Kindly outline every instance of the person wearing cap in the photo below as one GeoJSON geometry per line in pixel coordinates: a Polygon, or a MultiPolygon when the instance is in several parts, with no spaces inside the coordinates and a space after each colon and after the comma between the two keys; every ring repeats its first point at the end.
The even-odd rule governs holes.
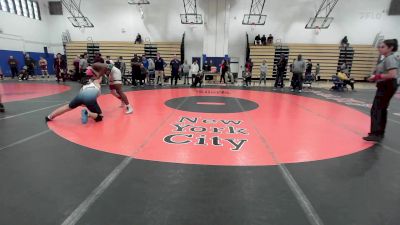
{"type": "Polygon", "coordinates": [[[110,63],[107,70],[106,75],[108,75],[109,83],[109,87],[112,95],[121,100],[121,107],[125,107],[126,109],[126,114],[130,114],[133,113],[133,109],[131,105],[130,106],[129,101],[127,97],[124,93],[122,89],[122,84],[123,86],[122,79],[122,74],[120,70],[112,64],[110,63]]]}
{"type": "Polygon", "coordinates": [[[102,121],[103,117],[102,110],[98,104],[97,99],[101,93],[101,88],[100,84],[103,76],[104,76],[108,69],[106,64],[102,63],[95,63],[90,67],[88,67],[86,73],[90,78],[87,84],[83,85],[78,94],[70,103],[60,107],[55,110],[49,115],[45,117],[45,121],[48,122],[53,120],[57,117],[74,109],[80,106],[85,106],[86,108],[82,109],[81,117],[82,123],[87,124],[88,118],[92,118],[94,121],[98,122],[102,121]]]}

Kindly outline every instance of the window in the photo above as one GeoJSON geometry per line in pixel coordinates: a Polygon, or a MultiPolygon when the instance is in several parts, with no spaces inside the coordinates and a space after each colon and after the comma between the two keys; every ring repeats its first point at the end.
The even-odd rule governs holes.
{"type": "Polygon", "coordinates": [[[28,13],[26,0],[21,0],[21,4],[22,8],[23,16],[28,17],[28,13]]]}
{"type": "Polygon", "coordinates": [[[13,13],[14,15],[15,13],[14,2],[15,1],[11,0],[6,1],[8,2],[9,12],[13,13]]]}
{"type": "Polygon", "coordinates": [[[38,20],[42,19],[41,18],[40,14],[40,10],[38,1],[32,0],[0,0],[0,10],[6,12],[10,12],[10,13],[23,16],[38,20]]]}
{"type": "Polygon", "coordinates": [[[30,18],[34,18],[33,12],[32,1],[31,0],[27,0],[28,9],[29,15],[30,18]]]}
{"type": "Polygon", "coordinates": [[[22,15],[22,11],[21,7],[20,0],[14,0],[16,12],[17,15],[22,15]]]}
{"type": "Polygon", "coordinates": [[[0,4],[2,12],[3,11],[8,12],[8,9],[7,4],[5,0],[0,0],[0,4]]]}
{"type": "Polygon", "coordinates": [[[33,3],[33,7],[34,17],[35,19],[40,20],[40,17],[38,7],[38,3],[36,2],[31,2],[33,3]]]}

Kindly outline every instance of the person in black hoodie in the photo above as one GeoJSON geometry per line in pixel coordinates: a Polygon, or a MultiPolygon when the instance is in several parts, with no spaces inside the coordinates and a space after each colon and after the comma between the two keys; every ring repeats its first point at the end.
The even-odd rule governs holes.
{"type": "Polygon", "coordinates": [[[59,53],[58,53],[56,58],[54,62],[54,69],[56,73],[57,82],[59,83],[62,78],[62,81],[65,82],[66,78],[65,79],[66,68],[66,64],[62,57],[63,56],[59,53]]]}
{"type": "Polygon", "coordinates": [[[223,60],[221,64],[220,65],[221,75],[220,82],[221,84],[223,79],[224,83],[226,83],[226,78],[225,76],[228,70],[228,65],[226,60],[223,60]]]}
{"type": "Polygon", "coordinates": [[[267,43],[267,39],[265,35],[264,34],[261,38],[261,44],[265,46],[267,43]]]}
{"type": "Polygon", "coordinates": [[[278,88],[278,87],[282,88],[284,87],[284,83],[283,78],[287,65],[287,60],[285,56],[285,54],[281,53],[280,58],[276,66],[277,66],[277,71],[276,78],[274,86],[274,88],[278,88]]]}
{"type": "Polygon", "coordinates": [[[25,64],[27,67],[27,69],[28,75],[32,77],[36,75],[34,73],[35,65],[35,61],[31,58],[29,54],[26,54],[25,60],[25,64]]]}
{"type": "Polygon", "coordinates": [[[132,78],[132,87],[136,87],[137,85],[137,84],[136,80],[140,80],[140,84],[141,85],[143,85],[142,80],[140,79],[141,75],[141,66],[142,62],[141,57],[140,57],[136,54],[134,54],[134,56],[131,60],[132,78]]]}
{"type": "Polygon", "coordinates": [[[255,38],[255,40],[254,44],[257,45],[261,45],[261,38],[259,33],[255,38]]]}

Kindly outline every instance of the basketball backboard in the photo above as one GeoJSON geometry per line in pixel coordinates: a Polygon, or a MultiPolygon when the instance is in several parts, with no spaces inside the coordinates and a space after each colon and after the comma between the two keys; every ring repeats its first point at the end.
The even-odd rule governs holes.
{"type": "Polygon", "coordinates": [[[312,19],[311,17],[305,28],[308,29],[328,29],[334,18],[332,17],[313,17],[312,19]]]}

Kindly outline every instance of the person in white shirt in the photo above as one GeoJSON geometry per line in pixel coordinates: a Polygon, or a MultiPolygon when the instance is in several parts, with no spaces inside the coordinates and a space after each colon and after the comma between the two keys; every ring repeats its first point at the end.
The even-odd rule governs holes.
{"type": "Polygon", "coordinates": [[[109,81],[109,87],[112,95],[121,100],[121,107],[125,107],[126,109],[126,114],[130,114],[133,113],[133,109],[131,105],[130,106],[129,101],[127,97],[124,93],[122,89],[122,75],[120,70],[112,64],[108,64],[106,75],[108,75],[109,81]]]}
{"type": "Polygon", "coordinates": [[[266,85],[267,72],[268,68],[267,62],[265,59],[262,64],[260,66],[260,79],[259,84],[261,85],[262,80],[264,80],[264,85],[266,85]]]}
{"type": "Polygon", "coordinates": [[[200,83],[200,87],[201,85],[203,76],[202,75],[200,72],[198,62],[197,64],[197,60],[195,60],[191,66],[192,85],[192,87],[196,87],[198,83],[199,85],[200,83]]]}
{"type": "Polygon", "coordinates": [[[114,65],[113,59],[112,61],[110,57],[111,56],[106,56],[106,63],[109,64],[113,64],[114,65]],[[107,63],[108,62],[110,63],[107,63]]]}

